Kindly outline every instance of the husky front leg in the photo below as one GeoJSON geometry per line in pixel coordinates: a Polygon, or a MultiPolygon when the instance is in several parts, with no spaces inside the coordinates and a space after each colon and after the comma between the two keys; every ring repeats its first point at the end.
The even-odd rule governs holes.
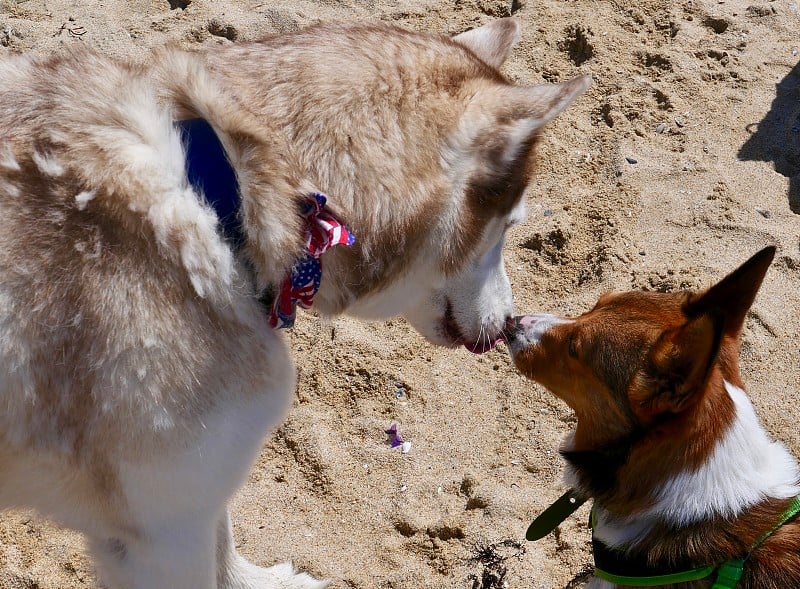
{"type": "Polygon", "coordinates": [[[206,514],[195,513],[150,527],[143,527],[134,535],[127,534],[123,538],[90,539],[90,547],[97,569],[99,585],[111,589],[215,589],[215,545],[214,518],[206,514]]]}
{"type": "Polygon", "coordinates": [[[323,589],[329,585],[329,581],[319,581],[304,573],[297,573],[290,561],[267,568],[259,567],[249,562],[236,551],[233,540],[230,519],[227,511],[219,522],[217,529],[217,585],[219,589],[323,589]]]}
{"type": "Polygon", "coordinates": [[[238,400],[187,424],[202,423],[197,432],[171,439],[161,447],[148,448],[146,457],[118,461],[116,483],[119,494],[119,509],[112,514],[116,521],[105,523],[103,536],[96,535],[91,547],[97,558],[100,577],[110,589],[214,589],[218,586],[248,588],[316,588],[320,585],[286,584],[279,575],[264,575],[263,580],[251,571],[261,571],[236,554],[231,538],[226,505],[245,479],[261,445],[265,432],[282,416],[287,394],[283,394],[290,379],[283,379],[271,390],[245,401],[238,400]]]}

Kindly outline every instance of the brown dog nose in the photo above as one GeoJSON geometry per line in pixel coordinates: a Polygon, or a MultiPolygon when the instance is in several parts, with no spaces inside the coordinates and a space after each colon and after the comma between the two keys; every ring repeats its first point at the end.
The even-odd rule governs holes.
{"type": "Polygon", "coordinates": [[[512,338],[514,334],[522,328],[519,323],[519,319],[523,317],[515,317],[509,316],[506,320],[503,329],[503,335],[507,342],[511,338],[512,338]]]}

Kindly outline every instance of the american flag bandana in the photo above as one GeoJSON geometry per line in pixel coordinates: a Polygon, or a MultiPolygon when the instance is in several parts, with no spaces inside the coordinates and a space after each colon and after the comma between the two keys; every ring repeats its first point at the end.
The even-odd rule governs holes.
{"type": "Polygon", "coordinates": [[[315,295],[320,287],[322,272],[320,256],[331,247],[338,245],[352,245],[355,241],[355,236],[331,214],[323,211],[328,197],[320,193],[314,193],[306,202],[302,215],[306,221],[306,254],[296,262],[283,281],[273,303],[269,316],[270,326],[274,328],[290,328],[294,324],[297,304],[306,309],[311,307],[315,295]]]}

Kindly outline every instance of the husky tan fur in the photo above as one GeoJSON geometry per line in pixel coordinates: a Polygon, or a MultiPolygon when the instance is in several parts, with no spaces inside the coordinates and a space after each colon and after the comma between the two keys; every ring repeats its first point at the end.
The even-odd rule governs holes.
{"type": "Polygon", "coordinates": [[[284,417],[294,384],[294,370],[283,336],[268,328],[260,294],[278,284],[305,247],[299,205],[314,190],[330,195],[329,206],[358,236],[355,246],[334,248],[323,256],[324,276],[314,307],[323,314],[347,313],[369,319],[403,315],[434,344],[490,348],[513,312],[501,254],[504,231],[525,214],[522,194],[533,172],[532,154],[541,128],[589,85],[585,77],[557,86],[513,87],[497,72],[519,36],[516,21],[502,20],[452,38],[414,33],[382,25],[324,25],[295,34],[196,53],[170,47],[155,52],[145,64],[120,63],[86,50],[58,57],[15,56],[0,61],[0,428],[0,508],[28,506],[86,534],[102,585],[114,589],[309,588],[326,586],[286,564],[259,569],[234,552],[226,503],[246,476],[265,435],[284,417]],[[202,117],[217,133],[239,180],[246,244],[238,253],[225,241],[212,208],[186,178],[184,147],[175,121],[202,117]]]}

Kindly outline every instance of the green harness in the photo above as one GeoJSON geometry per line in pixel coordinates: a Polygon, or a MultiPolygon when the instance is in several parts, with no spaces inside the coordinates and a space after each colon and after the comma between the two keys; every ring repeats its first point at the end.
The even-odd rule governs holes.
{"type": "MultiPolygon", "coordinates": [[[[711,589],[735,589],[743,574],[745,564],[751,553],[778,529],[800,513],[800,496],[797,496],[787,510],[782,513],[777,523],[770,529],[759,537],[742,558],[734,558],[717,565],[709,565],[675,573],[639,576],[632,576],[608,573],[596,565],[594,572],[595,576],[620,586],[641,587],[652,587],[689,582],[706,578],[717,572],[716,579],[711,589]]],[[[531,523],[526,533],[526,539],[530,541],[538,540],[551,532],[588,500],[571,488],[531,523]]],[[[599,550],[610,550],[598,540],[593,537],[593,544],[596,564],[599,550]]],[[[595,527],[595,512],[593,507],[590,526],[595,527]]]]}

